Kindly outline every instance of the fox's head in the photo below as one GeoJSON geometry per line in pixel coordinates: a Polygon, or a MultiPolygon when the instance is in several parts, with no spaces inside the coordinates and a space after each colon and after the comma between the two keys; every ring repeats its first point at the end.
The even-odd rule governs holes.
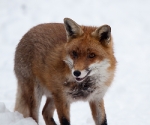
{"type": "Polygon", "coordinates": [[[64,61],[68,64],[72,72],[72,74],[75,78],[77,82],[81,82],[85,80],[88,76],[107,77],[109,77],[109,72],[113,71],[115,69],[115,65],[116,61],[114,55],[113,48],[113,44],[111,34],[111,27],[107,25],[103,25],[99,27],[95,27],[81,26],[72,20],[68,18],[64,18],[64,25],[66,30],[67,38],[67,42],[65,46],[65,57],[64,61]]]}

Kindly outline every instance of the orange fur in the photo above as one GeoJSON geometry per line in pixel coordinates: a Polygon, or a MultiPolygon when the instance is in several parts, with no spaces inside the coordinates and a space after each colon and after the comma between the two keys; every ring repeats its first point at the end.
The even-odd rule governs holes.
{"type": "Polygon", "coordinates": [[[69,111],[71,102],[81,100],[85,100],[89,101],[93,116],[96,125],[104,125],[105,117],[105,113],[103,101],[103,97],[107,89],[110,85],[113,79],[116,63],[113,50],[113,43],[112,38],[110,34],[110,30],[109,26],[105,25],[100,27],[96,27],[80,26],[71,19],[65,18],[64,21],[64,25],[59,23],[54,23],[42,24],[35,27],[28,31],[23,37],[18,45],[16,49],[15,58],[15,64],[14,68],[16,76],[18,80],[18,88],[16,101],[15,110],[20,112],[26,117],[33,117],[38,123],[38,112],[42,96],[45,95],[47,96],[47,100],[42,112],[46,125],[54,125],[56,124],[53,118],[53,113],[56,108],[61,125],[70,125],[70,115],[69,111]],[[101,70],[98,66],[98,71],[102,70],[100,76],[104,74],[102,81],[96,79],[99,74],[97,73],[93,75],[92,73],[97,72],[96,67],[94,67],[98,65],[102,66],[101,70]],[[84,78],[77,78],[72,74],[75,74],[73,70],[78,71],[84,78]],[[102,116],[102,118],[96,118],[98,114],[102,114],[97,117],[102,116]],[[82,82],[76,81],[82,79],[84,80],[82,82]],[[97,94],[102,91],[103,94],[97,94]],[[91,66],[93,70],[89,68],[91,66]]]}

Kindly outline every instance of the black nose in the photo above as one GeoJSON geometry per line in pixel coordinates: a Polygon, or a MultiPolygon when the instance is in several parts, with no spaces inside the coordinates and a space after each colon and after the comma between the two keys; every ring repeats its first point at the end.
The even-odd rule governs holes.
{"type": "Polygon", "coordinates": [[[77,77],[81,75],[81,72],[79,70],[75,70],[73,73],[75,77],[76,76],[77,77]]]}

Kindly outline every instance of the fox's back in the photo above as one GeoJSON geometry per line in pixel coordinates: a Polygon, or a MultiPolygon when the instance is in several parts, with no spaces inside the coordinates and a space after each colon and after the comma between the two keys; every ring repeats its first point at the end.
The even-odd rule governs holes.
{"type": "Polygon", "coordinates": [[[48,55],[52,57],[49,57],[52,61],[57,59],[54,58],[59,58],[60,55],[61,57],[61,53],[55,51],[61,51],[61,46],[67,41],[66,38],[66,32],[63,24],[59,23],[48,23],[46,24],[41,24],[37,26],[34,27],[27,32],[20,41],[16,49],[15,60],[15,65],[14,69],[17,77],[31,77],[33,73],[34,68],[38,67],[40,69],[38,70],[44,69],[48,55]],[[60,50],[56,50],[57,47],[60,50]],[[60,54],[57,54],[58,53],[60,54]]]}

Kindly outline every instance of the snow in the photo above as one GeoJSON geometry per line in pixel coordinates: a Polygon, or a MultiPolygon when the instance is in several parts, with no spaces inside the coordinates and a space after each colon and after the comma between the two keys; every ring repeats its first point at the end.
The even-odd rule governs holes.
{"type": "MultiPolygon", "coordinates": [[[[97,0],[93,1],[87,0],[78,0],[74,1],[66,0],[60,1],[62,0],[31,0],[14,0],[11,2],[8,0],[1,0],[0,3],[0,103],[0,114],[0,125],[35,125],[36,123],[30,118],[23,118],[23,116],[17,112],[13,112],[15,102],[16,88],[16,79],[13,70],[15,48],[22,36],[32,27],[40,23],[55,22],[63,22],[63,18],[68,17],[73,19],[79,24],[98,26],[105,24],[109,24],[112,28],[112,32],[114,40],[115,53],[118,63],[117,65],[116,76],[112,85],[109,89],[105,97],[105,105],[108,122],[109,125],[150,125],[150,54],[150,1],[148,0],[141,1],[141,0],[97,0]]],[[[78,102],[71,105],[71,125],[94,125],[88,103],[82,102],[78,102]]],[[[45,125],[44,121],[41,114],[42,108],[44,104],[45,98],[43,98],[39,114],[39,125],[45,125]]],[[[56,112],[55,113],[54,117],[57,123],[59,123],[56,112]]]]}
{"type": "Polygon", "coordinates": [[[37,123],[31,118],[24,118],[23,115],[17,112],[11,112],[7,109],[6,108],[4,104],[5,103],[0,102],[0,125],[37,125],[37,123]]]}

